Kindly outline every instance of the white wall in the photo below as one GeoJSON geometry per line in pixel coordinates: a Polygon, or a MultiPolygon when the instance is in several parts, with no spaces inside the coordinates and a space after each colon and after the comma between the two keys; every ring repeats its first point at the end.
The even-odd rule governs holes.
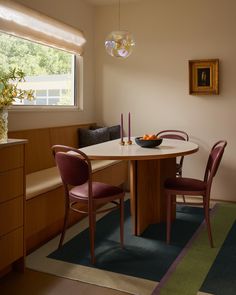
{"type": "Polygon", "coordinates": [[[94,9],[92,5],[87,3],[82,0],[62,0],[58,1],[54,0],[42,0],[38,1],[26,0],[18,0],[18,2],[58,20],[78,28],[84,32],[87,41],[85,46],[84,61],[84,83],[83,87],[84,91],[84,107],[83,111],[53,111],[21,112],[9,111],[9,130],[15,130],[37,128],[53,126],[71,125],[81,123],[94,122],[94,114],[95,110],[94,99],[94,58],[93,54],[94,44],[94,9]]]}
{"type": "Polygon", "coordinates": [[[131,110],[132,116],[133,135],[141,135],[145,133],[155,133],[160,130],[173,128],[184,130],[189,133],[191,140],[199,144],[200,148],[199,152],[185,158],[184,169],[185,174],[195,177],[202,177],[203,175],[208,153],[213,143],[220,139],[227,139],[228,145],[218,174],[213,185],[212,196],[216,198],[236,201],[235,185],[236,177],[236,138],[235,134],[236,118],[235,114],[236,106],[236,19],[235,15],[236,7],[236,0],[141,0],[136,3],[121,3],[121,26],[134,34],[136,41],[136,47],[132,55],[126,60],[118,60],[107,55],[103,46],[105,37],[109,32],[118,28],[117,17],[117,6],[109,5],[96,8],[95,36],[96,62],[96,85],[95,89],[96,97],[97,121],[108,125],[118,123],[121,111],[126,114],[131,110]],[[207,59],[210,58],[220,58],[220,95],[202,96],[193,96],[188,94],[188,60],[195,59],[207,59]]]}

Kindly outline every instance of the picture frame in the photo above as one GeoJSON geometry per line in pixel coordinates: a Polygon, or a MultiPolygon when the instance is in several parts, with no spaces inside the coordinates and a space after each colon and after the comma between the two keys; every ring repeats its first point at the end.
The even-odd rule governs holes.
{"type": "Polygon", "coordinates": [[[200,60],[189,60],[189,94],[194,95],[215,95],[219,94],[219,59],[202,59],[200,60]]]}

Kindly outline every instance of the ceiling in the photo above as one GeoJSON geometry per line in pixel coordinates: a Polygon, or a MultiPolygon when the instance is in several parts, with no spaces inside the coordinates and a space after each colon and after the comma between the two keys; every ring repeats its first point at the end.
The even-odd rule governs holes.
{"type": "MultiPolygon", "coordinates": [[[[85,1],[87,2],[97,6],[98,5],[103,5],[118,4],[119,0],[87,0],[85,1]]],[[[125,3],[134,2],[141,1],[139,0],[120,0],[122,2],[120,3],[125,3]]]]}

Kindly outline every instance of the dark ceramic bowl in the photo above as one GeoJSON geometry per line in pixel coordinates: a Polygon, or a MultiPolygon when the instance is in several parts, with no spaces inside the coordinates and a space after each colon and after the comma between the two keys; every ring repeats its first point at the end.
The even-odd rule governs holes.
{"type": "Polygon", "coordinates": [[[152,140],[144,140],[140,138],[142,137],[137,137],[136,136],[135,141],[139,146],[146,148],[153,148],[160,145],[161,144],[163,139],[161,138],[156,139],[152,140]]]}

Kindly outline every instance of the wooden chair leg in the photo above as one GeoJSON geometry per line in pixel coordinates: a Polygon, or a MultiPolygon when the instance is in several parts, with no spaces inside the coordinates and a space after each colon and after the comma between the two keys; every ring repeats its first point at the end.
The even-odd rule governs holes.
{"type": "Polygon", "coordinates": [[[168,245],[170,242],[171,226],[171,218],[172,204],[171,200],[172,202],[172,197],[169,193],[167,196],[167,233],[166,231],[167,239],[166,241],[168,245]]]}
{"type": "Polygon", "coordinates": [[[120,198],[120,242],[122,249],[124,246],[124,198],[122,198],[124,197],[120,198]]]}
{"type": "Polygon", "coordinates": [[[91,260],[91,264],[95,264],[95,245],[94,247],[95,243],[95,218],[96,216],[94,212],[90,212],[89,215],[89,226],[90,242],[90,250],[91,260]]]}
{"type": "MultiPolygon", "coordinates": [[[[182,195],[183,201],[183,203],[186,203],[185,195],[182,195]]],[[[179,177],[182,177],[182,171],[183,170],[179,171],[179,177]]]]}
{"type": "Polygon", "coordinates": [[[209,209],[209,205],[204,202],[204,206],[205,220],[207,228],[209,241],[210,243],[211,248],[215,247],[214,246],[213,241],[211,228],[210,221],[209,209]]]}
{"type": "Polygon", "coordinates": [[[66,199],[65,205],[65,209],[64,222],[63,227],[60,239],[58,249],[62,247],[65,235],[66,230],[67,228],[69,213],[70,208],[69,207],[69,201],[67,197],[66,199]]]}

